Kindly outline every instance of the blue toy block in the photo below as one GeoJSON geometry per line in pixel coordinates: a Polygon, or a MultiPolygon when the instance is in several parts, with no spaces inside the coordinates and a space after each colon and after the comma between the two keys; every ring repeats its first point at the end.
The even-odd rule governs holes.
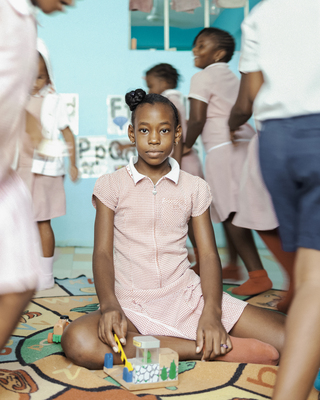
{"type": "Polygon", "coordinates": [[[320,391],[320,369],[319,371],[316,378],[314,385],[315,389],[319,391],[320,391]]]}
{"type": "Polygon", "coordinates": [[[123,375],[122,379],[126,382],[132,382],[133,378],[133,371],[129,371],[127,367],[124,367],[123,370],[123,375]]]}
{"type": "Polygon", "coordinates": [[[113,354],[111,353],[106,353],[105,356],[104,363],[104,367],[109,369],[113,368],[113,354]]]}

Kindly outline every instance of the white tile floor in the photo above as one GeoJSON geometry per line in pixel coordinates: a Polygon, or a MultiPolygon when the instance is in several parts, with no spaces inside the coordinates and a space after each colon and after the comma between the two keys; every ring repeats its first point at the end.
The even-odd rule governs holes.
{"type": "MultiPolygon", "coordinates": [[[[93,278],[92,269],[92,257],[93,247],[57,247],[55,251],[54,266],[54,276],[61,279],[68,277],[73,278],[83,274],[89,278],[93,278]]],[[[288,282],[285,274],[284,274],[282,269],[267,249],[259,249],[259,253],[264,267],[268,273],[270,279],[272,280],[274,289],[287,289],[288,282]]],[[[226,249],[222,248],[218,248],[221,260],[223,266],[226,262],[226,249]]],[[[243,283],[248,277],[247,272],[243,266],[243,270],[245,278],[243,281],[239,281],[236,283],[243,283]]],[[[235,283],[231,281],[225,281],[228,282],[235,283]]],[[[189,251],[192,255],[192,250],[189,251]]]]}

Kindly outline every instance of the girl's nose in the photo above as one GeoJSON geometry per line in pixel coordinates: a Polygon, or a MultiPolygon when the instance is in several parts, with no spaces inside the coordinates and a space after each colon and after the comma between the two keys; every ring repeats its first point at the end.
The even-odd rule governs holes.
{"type": "Polygon", "coordinates": [[[149,143],[154,144],[156,144],[160,142],[160,134],[156,131],[152,131],[151,133],[150,131],[149,138],[149,143]]]}

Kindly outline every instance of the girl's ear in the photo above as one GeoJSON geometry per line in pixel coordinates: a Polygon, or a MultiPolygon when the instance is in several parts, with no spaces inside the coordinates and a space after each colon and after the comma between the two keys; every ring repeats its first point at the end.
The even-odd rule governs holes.
{"type": "Polygon", "coordinates": [[[178,125],[176,129],[174,143],[176,145],[178,144],[181,138],[182,134],[182,129],[181,125],[178,125]]]}
{"type": "Polygon", "coordinates": [[[131,142],[131,143],[135,144],[135,142],[134,129],[132,125],[130,124],[128,127],[128,135],[129,139],[131,142]]]}
{"type": "Polygon", "coordinates": [[[224,49],[220,49],[216,51],[214,56],[215,60],[213,61],[218,62],[224,58],[226,54],[226,50],[224,49]]]}

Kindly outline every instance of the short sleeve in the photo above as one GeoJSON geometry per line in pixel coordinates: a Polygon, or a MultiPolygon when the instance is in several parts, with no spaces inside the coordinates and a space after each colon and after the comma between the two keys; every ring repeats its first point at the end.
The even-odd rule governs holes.
{"type": "Polygon", "coordinates": [[[96,209],[96,202],[95,198],[97,198],[105,205],[109,208],[114,211],[117,207],[119,198],[119,189],[114,177],[114,174],[107,174],[98,178],[94,187],[92,199],[92,204],[96,209]]]}
{"type": "Polygon", "coordinates": [[[195,188],[192,194],[192,210],[191,215],[192,217],[196,217],[201,215],[207,210],[211,203],[212,202],[212,198],[210,188],[207,182],[201,178],[197,177],[197,181],[195,187],[194,185],[195,188]]]}
{"type": "Polygon", "coordinates": [[[67,110],[67,105],[64,100],[60,95],[59,98],[59,109],[57,117],[57,128],[60,130],[62,130],[66,128],[70,125],[70,122],[67,110]]]}
{"type": "Polygon", "coordinates": [[[190,92],[188,96],[189,98],[193,98],[199,100],[208,104],[211,96],[210,86],[207,81],[203,76],[204,72],[205,71],[201,71],[192,76],[191,81],[190,88],[190,92]]]}
{"type": "Polygon", "coordinates": [[[255,20],[255,12],[253,15],[249,15],[243,22],[241,26],[242,33],[241,46],[241,54],[239,64],[239,71],[243,73],[248,73],[253,72],[260,71],[259,58],[259,51],[258,30],[258,26],[255,20]]]}

